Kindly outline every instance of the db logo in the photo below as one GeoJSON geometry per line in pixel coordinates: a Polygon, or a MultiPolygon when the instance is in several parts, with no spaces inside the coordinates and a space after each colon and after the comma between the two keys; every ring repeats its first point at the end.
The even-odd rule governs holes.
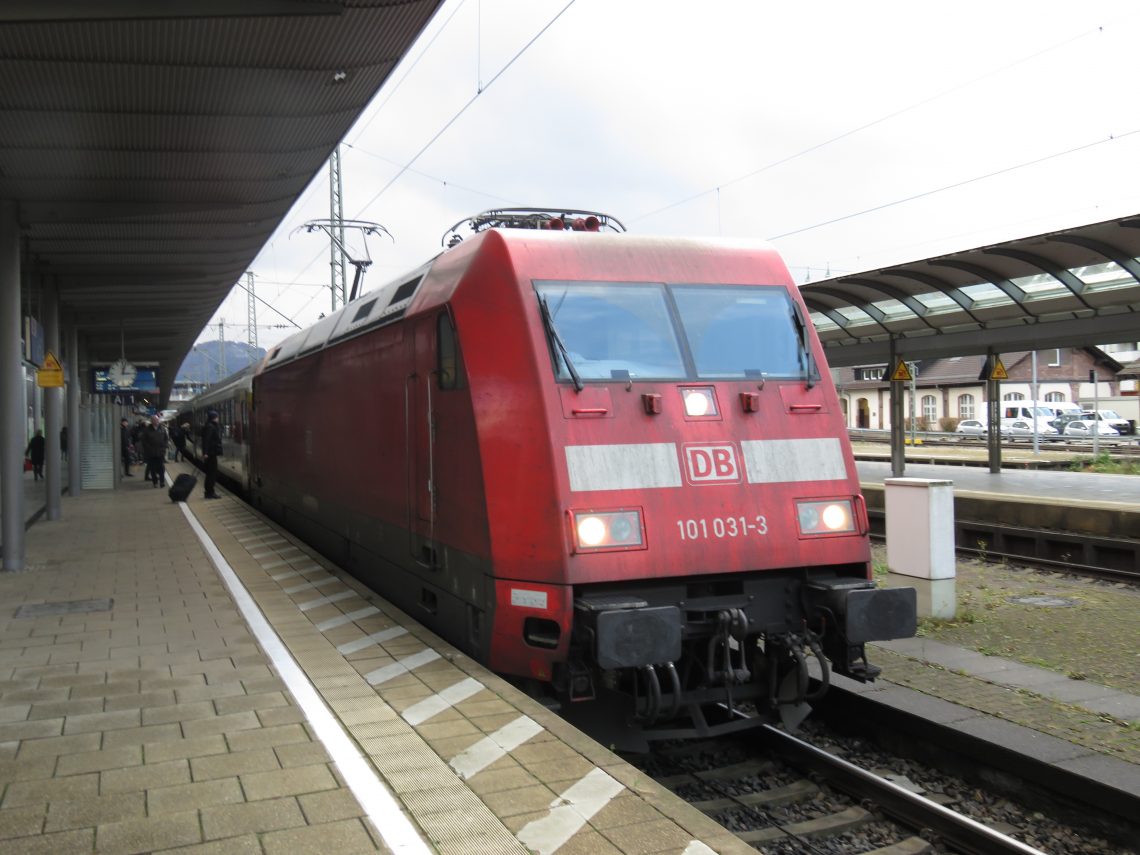
{"type": "Polygon", "coordinates": [[[718,483],[732,483],[741,481],[735,451],[732,442],[711,445],[684,445],[684,452],[689,482],[693,484],[718,483]]]}

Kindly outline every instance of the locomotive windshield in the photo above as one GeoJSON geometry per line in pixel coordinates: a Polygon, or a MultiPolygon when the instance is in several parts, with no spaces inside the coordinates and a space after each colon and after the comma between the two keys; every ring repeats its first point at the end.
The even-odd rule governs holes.
{"type": "Polygon", "coordinates": [[[558,379],[571,380],[571,372],[567,365],[568,359],[581,379],[646,378],[684,378],[685,368],[667,303],[664,285],[654,284],[559,283],[536,283],[539,299],[545,303],[553,329],[550,336],[560,338],[565,348],[555,346],[554,353],[558,379]]]}
{"type": "Polygon", "coordinates": [[[559,282],[534,282],[547,326],[556,373],[559,380],[622,379],[742,379],[746,377],[801,378],[810,373],[805,341],[797,330],[795,308],[787,292],[780,287],[559,282]]]}

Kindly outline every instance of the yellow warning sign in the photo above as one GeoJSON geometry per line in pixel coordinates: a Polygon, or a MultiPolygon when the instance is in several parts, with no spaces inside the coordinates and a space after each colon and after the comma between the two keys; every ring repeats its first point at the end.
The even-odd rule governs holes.
{"type": "Polygon", "coordinates": [[[899,360],[889,378],[893,382],[903,382],[913,380],[912,375],[906,362],[902,360],[899,360]]]}
{"type": "Polygon", "coordinates": [[[62,367],[55,355],[49,351],[45,356],[43,364],[37,371],[36,375],[37,385],[42,388],[56,388],[65,386],[62,367]]]}
{"type": "Polygon", "coordinates": [[[997,381],[1002,381],[1009,380],[1009,376],[1007,371],[999,357],[995,357],[989,377],[990,380],[997,381]]]}

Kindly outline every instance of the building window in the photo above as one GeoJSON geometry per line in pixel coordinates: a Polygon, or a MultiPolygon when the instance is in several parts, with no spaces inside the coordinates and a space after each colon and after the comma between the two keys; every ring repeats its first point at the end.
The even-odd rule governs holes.
{"type": "Polygon", "coordinates": [[[1062,392],[1050,392],[1045,395],[1044,401],[1049,402],[1062,402],[1066,401],[1066,395],[1062,392]]]}
{"type": "Polygon", "coordinates": [[[935,396],[931,395],[922,396],[922,401],[921,401],[923,417],[927,424],[931,425],[935,423],[937,416],[937,406],[935,396]]]}
{"type": "Polygon", "coordinates": [[[1049,367],[1057,367],[1061,366],[1062,362],[1061,355],[1062,352],[1060,348],[1056,349],[1055,348],[1053,361],[1049,362],[1049,367]]]}
{"type": "Polygon", "coordinates": [[[958,415],[960,420],[975,419],[975,400],[973,395],[969,394],[964,394],[959,396],[958,401],[958,415]]]}
{"type": "Polygon", "coordinates": [[[881,381],[886,368],[885,364],[880,366],[862,367],[858,367],[854,369],[854,378],[858,381],[881,381]]]}
{"type": "Polygon", "coordinates": [[[1002,400],[1013,401],[1019,401],[1025,399],[1025,395],[1021,393],[1015,392],[1013,393],[1009,393],[1004,395],[1002,400]]]}

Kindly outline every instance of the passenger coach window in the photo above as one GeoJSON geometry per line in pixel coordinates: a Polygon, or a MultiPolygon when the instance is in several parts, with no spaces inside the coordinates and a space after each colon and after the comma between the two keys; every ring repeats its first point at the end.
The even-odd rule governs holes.
{"type": "Polygon", "coordinates": [[[439,388],[447,390],[460,388],[464,387],[464,380],[458,342],[453,324],[450,315],[446,312],[442,312],[438,317],[437,346],[439,388]]]}

